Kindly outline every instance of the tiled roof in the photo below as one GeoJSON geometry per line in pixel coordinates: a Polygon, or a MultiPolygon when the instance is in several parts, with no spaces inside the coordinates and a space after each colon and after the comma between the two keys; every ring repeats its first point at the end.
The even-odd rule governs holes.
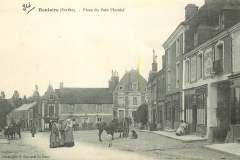
{"type": "Polygon", "coordinates": [[[145,89],[147,82],[140,74],[140,78],[139,76],[138,73],[138,71],[136,70],[132,70],[126,73],[125,74],[118,84],[114,90],[114,91],[118,91],[121,86],[123,87],[124,91],[132,91],[132,83],[137,83],[138,85],[138,77],[141,79],[140,80],[140,91],[145,91],[145,89]]]}
{"type": "Polygon", "coordinates": [[[61,88],[60,91],[60,95],[61,103],[70,104],[113,104],[113,98],[111,93],[109,93],[109,89],[107,88],[61,88]]]}
{"type": "Polygon", "coordinates": [[[34,102],[30,104],[24,104],[15,110],[16,111],[24,111],[29,109],[35,106],[36,106],[36,104],[38,103],[34,102]]]}

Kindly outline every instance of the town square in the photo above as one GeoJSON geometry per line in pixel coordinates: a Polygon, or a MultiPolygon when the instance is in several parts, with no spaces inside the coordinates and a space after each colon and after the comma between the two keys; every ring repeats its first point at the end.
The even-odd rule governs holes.
{"type": "Polygon", "coordinates": [[[11,2],[4,0],[0,9],[2,13],[0,28],[1,38],[0,93],[0,159],[91,159],[120,159],[138,160],[145,159],[217,160],[222,159],[235,160],[240,158],[240,35],[240,0],[234,0],[144,0],[140,1],[134,0],[105,0],[101,2],[95,0],[63,1],[57,0],[50,2],[46,0],[38,0],[34,2],[22,1],[11,2]]]}

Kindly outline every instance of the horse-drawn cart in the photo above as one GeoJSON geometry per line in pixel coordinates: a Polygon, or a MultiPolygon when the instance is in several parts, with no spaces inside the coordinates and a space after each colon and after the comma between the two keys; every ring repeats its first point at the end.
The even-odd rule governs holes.
{"type": "Polygon", "coordinates": [[[119,121],[117,128],[115,129],[115,133],[120,133],[120,136],[119,137],[128,137],[129,133],[129,125],[131,124],[130,119],[129,120],[126,116],[124,119],[120,120],[119,121]],[[121,133],[123,133],[122,136],[121,135],[121,133]]]}

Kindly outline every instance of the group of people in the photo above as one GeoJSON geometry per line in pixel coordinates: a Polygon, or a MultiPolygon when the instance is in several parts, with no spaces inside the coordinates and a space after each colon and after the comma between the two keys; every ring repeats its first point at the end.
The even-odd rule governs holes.
{"type": "Polygon", "coordinates": [[[72,125],[72,119],[66,119],[66,121],[62,120],[58,121],[60,122],[58,123],[55,121],[53,122],[51,130],[50,139],[50,148],[65,147],[63,146],[70,147],[74,146],[73,132],[72,125]]]}

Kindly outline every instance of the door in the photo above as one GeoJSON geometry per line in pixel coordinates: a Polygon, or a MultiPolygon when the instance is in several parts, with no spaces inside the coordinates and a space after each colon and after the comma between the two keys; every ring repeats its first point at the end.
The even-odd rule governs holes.
{"type": "Polygon", "coordinates": [[[124,110],[119,110],[119,118],[120,120],[124,118],[124,110]]]}
{"type": "Polygon", "coordinates": [[[193,104],[192,109],[192,133],[196,133],[196,129],[197,119],[197,108],[196,104],[193,104]]]}

